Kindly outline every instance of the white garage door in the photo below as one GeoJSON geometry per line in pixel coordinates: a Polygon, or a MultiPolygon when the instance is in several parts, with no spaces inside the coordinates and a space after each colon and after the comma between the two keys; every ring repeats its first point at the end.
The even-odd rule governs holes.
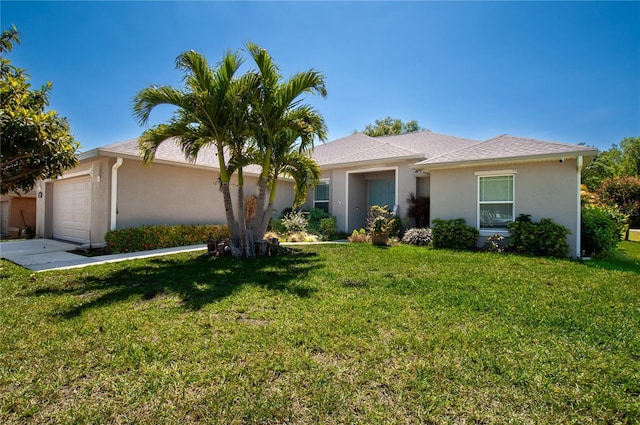
{"type": "Polygon", "coordinates": [[[90,177],[83,177],[54,182],[53,221],[53,237],[59,239],[83,243],[90,243],[91,194],[91,182],[90,177]]]}

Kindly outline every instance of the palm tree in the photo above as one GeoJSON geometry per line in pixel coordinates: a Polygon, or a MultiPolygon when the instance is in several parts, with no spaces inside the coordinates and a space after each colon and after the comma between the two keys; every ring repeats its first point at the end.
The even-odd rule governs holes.
{"type": "Polygon", "coordinates": [[[317,136],[324,140],[326,133],[326,127],[320,115],[307,105],[301,105],[303,95],[310,93],[326,97],[326,92],[324,76],[315,70],[311,70],[295,74],[288,80],[283,80],[278,68],[267,51],[252,43],[248,43],[246,47],[258,68],[258,76],[260,83],[258,94],[254,99],[252,109],[254,138],[260,153],[262,170],[259,185],[259,193],[257,203],[258,215],[253,227],[253,233],[261,239],[266,231],[272,212],[277,177],[282,173],[288,174],[296,179],[297,201],[306,190],[307,184],[318,180],[319,174],[310,161],[301,157],[313,146],[313,138],[317,136]],[[265,207],[267,187],[271,181],[270,203],[265,207]],[[299,138],[298,155],[295,156],[291,150],[299,138]],[[303,122],[307,124],[301,132],[303,122]],[[306,120],[301,118],[307,114],[306,120]]]}
{"type": "Polygon", "coordinates": [[[227,52],[216,69],[210,68],[205,58],[196,52],[190,51],[177,56],[176,67],[185,73],[185,90],[180,90],[170,86],[150,86],[140,91],[134,98],[133,111],[140,124],[147,124],[152,110],[159,105],[171,105],[177,108],[169,122],[152,127],[143,132],[138,143],[145,162],[152,161],[160,145],[171,138],[179,144],[187,159],[195,161],[200,150],[206,146],[214,146],[218,157],[220,186],[223,196],[226,217],[232,241],[232,250],[236,256],[242,255],[240,248],[243,241],[240,230],[245,226],[236,222],[230,191],[230,178],[237,169],[241,180],[241,170],[244,141],[248,134],[247,128],[242,125],[247,123],[246,117],[248,100],[256,88],[251,82],[257,82],[256,77],[249,76],[238,79],[234,76],[244,60],[236,53],[227,52]]]}
{"type": "Polygon", "coordinates": [[[301,205],[306,199],[309,188],[318,184],[321,173],[320,167],[310,156],[313,146],[316,137],[322,141],[326,139],[327,128],[323,117],[315,110],[307,106],[302,106],[285,115],[284,120],[286,127],[274,139],[271,152],[271,165],[272,169],[269,180],[271,184],[269,201],[266,211],[270,217],[273,207],[277,185],[277,180],[282,174],[294,179],[294,207],[301,205]]]}

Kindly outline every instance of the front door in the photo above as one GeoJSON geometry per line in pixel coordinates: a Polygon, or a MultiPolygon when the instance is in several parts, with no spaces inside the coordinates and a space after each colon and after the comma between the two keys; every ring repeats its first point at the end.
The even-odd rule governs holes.
{"type": "Polygon", "coordinates": [[[369,206],[377,205],[380,206],[387,206],[391,211],[394,207],[395,203],[395,183],[394,179],[378,179],[378,180],[369,180],[369,188],[368,192],[369,206]]]}

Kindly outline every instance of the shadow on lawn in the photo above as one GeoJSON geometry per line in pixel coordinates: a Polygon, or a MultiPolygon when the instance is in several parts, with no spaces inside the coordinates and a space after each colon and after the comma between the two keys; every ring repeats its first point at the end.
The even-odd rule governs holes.
{"type": "Polygon", "coordinates": [[[232,295],[246,285],[256,285],[270,290],[287,292],[299,297],[309,297],[315,290],[304,284],[304,279],[319,262],[316,253],[297,253],[290,255],[252,259],[212,258],[200,257],[185,259],[166,257],[154,258],[143,262],[127,263],[106,276],[88,276],[68,283],[65,289],[46,288],[35,291],[33,295],[55,294],[94,295],[97,291],[100,295],[59,314],[67,319],[80,315],[83,311],[117,302],[123,302],[133,296],[138,296],[143,299],[150,300],[163,293],[176,294],[181,298],[184,308],[197,310],[208,304],[232,295]]]}

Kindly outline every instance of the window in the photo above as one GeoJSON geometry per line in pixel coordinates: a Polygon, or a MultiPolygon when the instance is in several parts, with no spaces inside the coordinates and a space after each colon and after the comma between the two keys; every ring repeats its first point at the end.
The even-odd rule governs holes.
{"type": "Polygon", "coordinates": [[[329,181],[322,181],[315,187],[314,194],[314,208],[322,209],[329,214],[329,181]]]}
{"type": "Polygon", "coordinates": [[[508,224],[514,220],[514,175],[492,175],[490,176],[479,176],[478,188],[479,210],[478,208],[480,229],[507,229],[508,224]]]}

